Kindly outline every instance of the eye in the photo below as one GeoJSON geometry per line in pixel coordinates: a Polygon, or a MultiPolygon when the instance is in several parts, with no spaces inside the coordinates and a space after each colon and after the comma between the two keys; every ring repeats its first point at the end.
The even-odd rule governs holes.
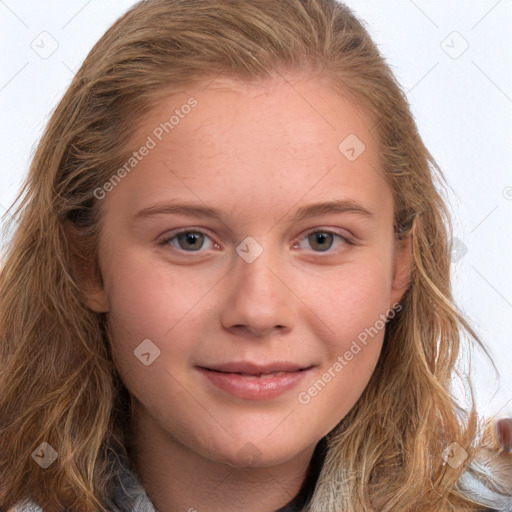
{"type": "MultiPolygon", "coordinates": [[[[328,251],[332,248],[335,238],[338,238],[342,247],[345,245],[353,245],[352,241],[346,237],[328,230],[316,230],[310,232],[306,234],[303,240],[307,240],[308,242],[315,252],[324,252],[328,251]]],[[[299,244],[297,241],[294,245],[294,248],[297,248],[299,244]]],[[[331,253],[338,251],[330,251],[331,253]]]]}
{"type": "MultiPolygon", "coordinates": [[[[186,229],[180,231],[168,234],[157,243],[161,246],[170,246],[178,252],[200,252],[202,248],[206,251],[220,246],[213,241],[209,235],[199,230],[190,229],[186,229]]],[[[339,251],[344,245],[353,245],[353,242],[347,237],[328,230],[317,230],[306,233],[302,240],[307,240],[310,246],[316,252],[325,252],[336,253],[336,250],[330,251],[334,243],[338,238],[339,251]]],[[[300,242],[295,242],[293,248],[300,248],[300,242]]]]}
{"type": "Polygon", "coordinates": [[[179,251],[188,252],[198,252],[205,244],[205,239],[210,240],[210,246],[205,249],[212,249],[213,242],[207,234],[197,230],[183,230],[179,232],[166,236],[157,243],[162,246],[170,245],[179,251]]]}

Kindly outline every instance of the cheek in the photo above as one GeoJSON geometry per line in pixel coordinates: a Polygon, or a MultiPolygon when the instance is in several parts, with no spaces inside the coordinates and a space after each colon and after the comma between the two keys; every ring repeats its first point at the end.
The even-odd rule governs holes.
{"type": "Polygon", "coordinates": [[[182,321],[186,322],[192,312],[201,306],[201,300],[214,285],[213,275],[209,277],[193,270],[186,269],[170,272],[169,265],[156,258],[135,252],[124,257],[113,259],[110,266],[113,270],[108,276],[106,290],[110,303],[110,315],[114,324],[124,331],[125,335],[130,332],[132,336],[147,338],[162,339],[174,329],[178,330],[182,321]]]}
{"type": "Polygon", "coordinates": [[[330,273],[323,286],[316,289],[313,296],[310,295],[319,318],[329,327],[329,334],[326,339],[331,357],[347,350],[352,340],[357,339],[358,335],[376,324],[382,329],[381,315],[385,314],[390,307],[391,277],[390,263],[379,257],[375,257],[340,269],[336,272],[330,273]]]}
{"type": "Polygon", "coordinates": [[[124,257],[112,258],[109,268],[114,270],[108,274],[105,288],[110,301],[109,322],[109,331],[115,365],[131,394],[150,411],[152,416],[163,420],[165,416],[161,401],[164,396],[167,403],[178,403],[186,398],[186,392],[179,382],[186,382],[184,375],[193,340],[186,334],[195,304],[198,308],[199,294],[200,290],[181,274],[172,273],[164,269],[161,263],[142,254],[126,251],[124,257]]]}
{"type": "Polygon", "coordinates": [[[109,271],[105,285],[110,304],[110,338],[115,363],[128,388],[143,403],[150,401],[154,395],[165,389],[166,397],[171,400],[182,398],[183,388],[180,384],[187,382],[191,358],[197,350],[198,334],[203,332],[205,323],[211,324],[211,310],[208,305],[217,290],[215,286],[223,274],[217,270],[208,272],[201,271],[192,266],[171,271],[168,263],[148,252],[127,249],[116,253],[109,261],[109,271]]]}
{"type": "Polygon", "coordinates": [[[373,281],[371,286],[366,286],[358,280],[359,288],[351,293],[348,286],[331,301],[328,311],[326,321],[334,333],[324,339],[323,348],[326,356],[323,363],[313,377],[300,388],[297,399],[305,414],[314,415],[326,434],[342,420],[357,402],[372,376],[382,348],[386,325],[384,316],[387,312],[387,302],[382,299],[384,284],[373,281]]]}
{"type": "MultiPolygon", "coordinates": [[[[114,358],[121,375],[125,377],[130,374],[129,383],[137,382],[141,388],[151,387],[150,382],[144,383],[145,376],[154,378],[161,358],[169,349],[162,347],[162,340],[166,334],[171,337],[175,327],[186,314],[187,299],[175,291],[177,284],[170,275],[164,280],[160,272],[155,271],[154,262],[151,266],[145,259],[127,255],[125,258],[112,258],[110,268],[114,270],[108,274],[105,285],[110,304],[109,319],[110,339],[114,358]],[[145,363],[152,362],[146,368],[145,363]]],[[[183,352],[182,344],[187,341],[175,336],[176,343],[172,344],[178,352],[183,352]]],[[[136,395],[140,394],[134,389],[130,389],[136,395]]]]}
{"type": "Polygon", "coordinates": [[[346,271],[341,269],[328,280],[329,285],[324,287],[324,293],[315,292],[315,308],[319,313],[319,320],[330,328],[323,342],[326,357],[319,370],[310,381],[304,384],[298,397],[299,404],[316,409],[324,424],[332,428],[344,417],[357,401],[370,379],[379,358],[386,327],[385,317],[389,309],[390,285],[390,264],[382,258],[375,257],[364,262],[352,265],[346,271]]]}

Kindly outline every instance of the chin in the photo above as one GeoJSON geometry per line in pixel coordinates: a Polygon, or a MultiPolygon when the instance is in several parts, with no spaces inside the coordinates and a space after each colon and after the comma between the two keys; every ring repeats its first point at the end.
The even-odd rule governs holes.
{"type": "Polygon", "coordinates": [[[220,447],[208,451],[207,457],[235,468],[245,469],[273,467],[284,463],[295,457],[302,451],[307,448],[306,444],[290,443],[291,440],[288,435],[287,443],[282,439],[275,439],[270,442],[265,439],[265,435],[257,436],[255,441],[251,441],[247,436],[242,439],[232,440],[228,446],[220,447]]]}

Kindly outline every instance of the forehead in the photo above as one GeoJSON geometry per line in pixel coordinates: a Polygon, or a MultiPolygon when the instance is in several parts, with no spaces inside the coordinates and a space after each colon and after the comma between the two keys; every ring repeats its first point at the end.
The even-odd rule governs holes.
{"type": "Polygon", "coordinates": [[[134,150],[150,138],[155,145],[140,162],[123,184],[126,193],[131,193],[134,204],[147,197],[157,200],[186,195],[189,199],[202,199],[211,206],[235,204],[265,200],[258,207],[266,208],[276,204],[295,203],[303,198],[332,199],[337,191],[340,197],[357,197],[369,203],[378,201],[387,186],[380,169],[379,142],[371,115],[346,96],[337,93],[320,79],[289,80],[280,77],[261,83],[249,83],[222,78],[163,96],[140,123],[132,143],[134,150]]]}
{"type": "MultiPolygon", "coordinates": [[[[344,94],[336,93],[329,85],[326,79],[314,78],[298,80],[279,76],[261,83],[235,81],[228,78],[218,78],[195,91],[199,106],[193,113],[194,122],[183,128],[191,130],[193,136],[187,140],[191,143],[200,139],[204,144],[213,139],[219,140],[223,130],[233,136],[233,143],[240,142],[247,148],[253,142],[255,148],[259,145],[264,144],[276,150],[274,156],[281,150],[293,149],[298,158],[312,147],[328,147],[337,149],[340,142],[348,135],[355,135],[367,145],[378,142],[372,115],[361,108],[359,104],[344,94]]],[[[172,99],[168,97],[162,101],[168,105],[172,99]]]]}

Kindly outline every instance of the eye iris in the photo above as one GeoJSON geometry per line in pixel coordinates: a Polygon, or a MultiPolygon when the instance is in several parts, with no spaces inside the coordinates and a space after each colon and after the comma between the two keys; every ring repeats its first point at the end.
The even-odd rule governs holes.
{"type": "Polygon", "coordinates": [[[181,248],[185,249],[192,249],[196,250],[201,248],[205,239],[201,233],[193,232],[186,232],[178,235],[178,240],[181,248]],[[199,245],[197,245],[198,238],[200,241],[199,245]],[[185,241],[185,245],[181,244],[185,241]],[[190,243],[191,245],[186,245],[190,243]],[[195,242],[195,247],[193,246],[195,242]]]}
{"type": "MultiPolygon", "coordinates": [[[[184,232],[177,235],[178,241],[181,248],[186,250],[188,249],[199,250],[203,245],[204,241],[204,237],[202,233],[189,231],[188,232],[184,232]]],[[[308,238],[312,247],[321,251],[326,251],[332,246],[333,236],[331,233],[325,232],[316,232],[308,235],[308,238]]]]}
{"type": "Polygon", "coordinates": [[[312,247],[315,248],[316,241],[320,243],[320,245],[316,247],[321,251],[327,250],[331,247],[332,243],[332,238],[333,238],[332,234],[328,233],[321,232],[317,232],[309,235],[308,237],[312,247]],[[327,244],[326,242],[327,239],[327,244]]]}

